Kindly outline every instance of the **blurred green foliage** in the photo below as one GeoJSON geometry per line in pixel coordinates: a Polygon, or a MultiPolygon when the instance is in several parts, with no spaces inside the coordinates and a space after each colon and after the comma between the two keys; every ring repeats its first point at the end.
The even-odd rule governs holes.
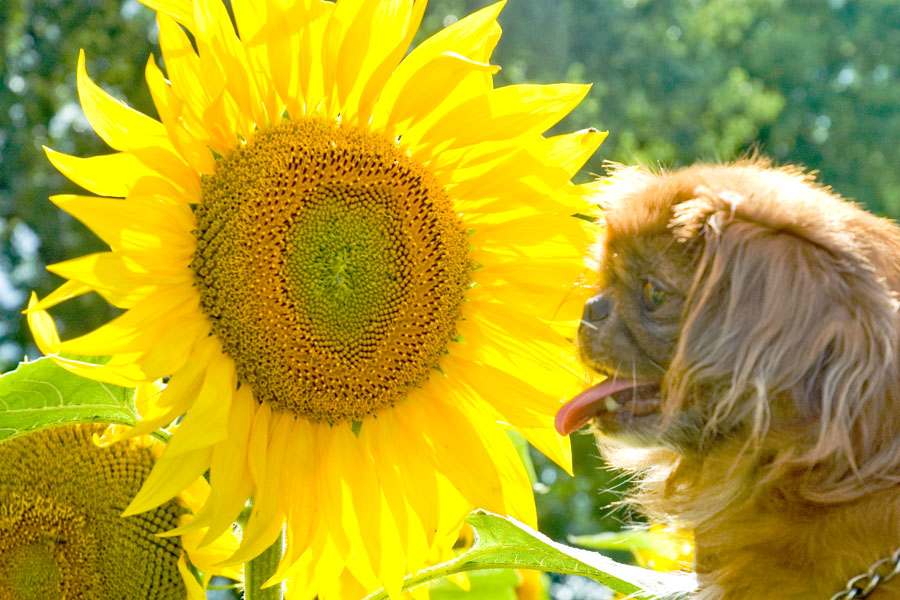
{"type": "MultiPolygon", "coordinates": [[[[494,58],[503,68],[499,82],[585,81],[595,84],[587,99],[558,129],[569,130],[591,126],[610,130],[610,136],[587,168],[600,174],[602,159],[677,166],[700,160],[728,160],[755,146],[781,163],[797,163],[820,172],[821,179],[845,195],[893,218],[900,217],[900,161],[895,142],[900,138],[900,4],[892,0],[669,0],[511,0],[501,18],[505,30],[494,58]]],[[[478,0],[456,1],[456,15],[487,3],[478,0]]]]}
{"type": "MultiPolygon", "coordinates": [[[[594,83],[588,98],[556,130],[565,132],[593,126],[611,133],[584,173],[602,173],[602,160],[674,167],[698,160],[727,160],[754,148],[782,163],[796,163],[819,171],[821,180],[887,217],[900,217],[900,157],[896,148],[900,135],[900,2],[885,0],[510,0],[501,17],[504,33],[492,62],[503,66],[496,83],[570,81],[594,83]]],[[[150,53],[158,55],[154,14],[133,0],[7,0],[0,3],[0,370],[6,370],[26,352],[35,354],[19,311],[32,288],[43,296],[60,283],[42,267],[102,248],[94,236],[46,201],[51,194],[80,192],[49,165],[41,145],[84,157],[109,151],[90,129],[77,104],[74,73],[79,48],[86,49],[89,73],[96,81],[143,112],[155,115],[142,75],[150,53]]],[[[575,436],[576,478],[571,478],[536,456],[537,477],[546,493],[538,494],[542,530],[555,539],[608,529],[629,517],[607,507],[617,496],[596,492],[623,483],[599,468],[590,438],[575,436]]],[[[53,310],[65,335],[71,336],[94,328],[115,313],[91,294],[53,310]]],[[[419,39],[490,2],[486,0],[432,0],[419,39]]]]}

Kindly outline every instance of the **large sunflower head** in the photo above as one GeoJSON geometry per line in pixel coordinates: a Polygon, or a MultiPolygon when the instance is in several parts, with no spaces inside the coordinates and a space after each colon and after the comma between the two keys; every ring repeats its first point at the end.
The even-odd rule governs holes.
{"type": "Polygon", "coordinates": [[[190,265],[200,297],[200,307],[235,366],[239,381],[252,387],[256,400],[310,421],[335,424],[362,419],[405,399],[411,389],[424,383],[455,333],[470,272],[467,238],[447,192],[429,171],[414,161],[396,143],[361,127],[313,116],[297,120],[284,120],[258,133],[217,162],[214,173],[202,179],[202,201],[195,209],[197,247],[190,265]]]}
{"type": "Polygon", "coordinates": [[[62,172],[97,196],[56,196],[53,202],[85,223],[110,245],[110,250],[49,267],[68,282],[29,310],[37,342],[45,352],[114,356],[102,367],[59,358],[62,364],[89,377],[126,384],[171,377],[133,434],[142,434],[180,419],[167,449],[128,512],[155,507],[208,469],[212,494],[187,528],[209,527],[205,542],[229,527],[250,496],[254,506],[235,562],[252,557],[273,541],[286,521],[289,546],[277,577],[292,576],[293,587],[328,599],[384,584],[396,591],[404,574],[453,541],[466,512],[474,505],[535,522],[529,481],[506,430],[512,428],[568,469],[569,443],[555,434],[552,420],[561,400],[580,387],[560,323],[577,316],[574,290],[589,239],[578,214],[588,214],[587,190],[569,181],[605,137],[596,129],[546,138],[543,134],[580,102],[588,87],[568,84],[493,87],[490,55],[500,35],[497,3],[454,23],[407,52],[426,6],[414,0],[233,0],[235,27],[221,0],[145,1],[158,15],[164,73],[152,56],[145,71],[160,120],[143,115],[108,95],[89,79],[82,55],[77,78],[82,107],[95,130],[116,152],[82,159],[47,150],[50,159],[62,172]],[[46,307],[93,289],[127,312],[86,336],[61,342],[51,336],[46,307]]]}
{"type": "MultiPolygon", "coordinates": [[[[147,479],[158,453],[155,442],[147,436],[103,445],[100,436],[106,433],[107,425],[72,425],[43,430],[0,444],[0,590],[14,598],[46,598],[147,599],[204,598],[201,587],[186,566],[186,556],[208,567],[207,552],[194,555],[192,543],[179,537],[159,536],[174,528],[191,509],[200,509],[193,497],[204,485],[198,481],[189,490],[145,512],[124,518],[120,515],[147,479]]],[[[227,538],[216,543],[227,550],[227,538]]]]}

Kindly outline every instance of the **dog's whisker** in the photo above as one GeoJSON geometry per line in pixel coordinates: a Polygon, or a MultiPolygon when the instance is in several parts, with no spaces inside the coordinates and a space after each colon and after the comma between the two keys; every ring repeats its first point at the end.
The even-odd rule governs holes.
{"type": "Polygon", "coordinates": [[[589,329],[596,331],[599,331],[599,328],[593,323],[584,319],[581,319],[578,326],[589,329]]]}

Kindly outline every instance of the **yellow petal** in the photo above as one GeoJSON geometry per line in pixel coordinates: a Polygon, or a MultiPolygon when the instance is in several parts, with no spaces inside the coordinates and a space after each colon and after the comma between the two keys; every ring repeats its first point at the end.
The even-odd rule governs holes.
{"type": "Polygon", "coordinates": [[[52,292],[42,300],[38,301],[34,304],[29,303],[29,305],[23,313],[27,314],[36,310],[45,310],[62,302],[81,295],[90,291],[90,287],[80,283],[72,281],[67,281],[52,292]]]}
{"type": "Polygon", "coordinates": [[[459,538],[465,524],[465,520],[474,508],[461,494],[456,485],[445,477],[438,477],[438,493],[442,500],[443,507],[440,512],[440,520],[434,542],[430,550],[432,561],[443,562],[457,556],[453,548],[459,538]]]}
{"type": "Polygon", "coordinates": [[[376,581],[368,582],[371,585],[364,585],[350,570],[345,570],[340,577],[334,579],[328,587],[323,590],[322,596],[322,600],[339,600],[347,598],[365,598],[373,588],[377,586],[376,581]]]}
{"type": "Polygon", "coordinates": [[[268,45],[275,35],[275,29],[268,26],[270,22],[283,16],[283,11],[275,8],[275,3],[270,0],[232,0],[231,5],[241,43],[245,50],[250,71],[255,76],[261,99],[266,109],[266,113],[271,120],[280,113],[282,108],[272,80],[272,68],[268,59],[268,45]]]}
{"type": "MultiPolygon", "coordinates": [[[[426,457],[427,442],[419,435],[408,435],[419,426],[407,416],[409,403],[397,406],[377,419],[365,422],[361,432],[361,438],[370,442],[372,455],[380,458],[377,464],[384,472],[393,469],[397,471],[396,483],[411,511],[409,522],[407,552],[411,564],[421,564],[438,529],[439,515],[445,502],[439,494],[435,471],[426,457]]],[[[392,511],[399,513],[403,510],[395,499],[392,503],[392,511]]],[[[386,475],[385,482],[393,481],[386,475]]]]}
{"type": "Polygon", "coordinates": [[[359,123],[364,124],[370,121],[375,104],[381,95],[386,82],[391,78],[398,63],[403,57],[417,31],[423,17],[427,2],[423,0],[414,0],[411,8],[409,8],[399,33],[399,40],[381,62],[373,70],[367,81],[361,80],[364,85],[361,89],[358,103],[350,99],[350,104],[358,104],[358,113],[356,118],[359,123]]]}
{"type": "Polygon", "coordinates": [[[391,111],[385,126],[389,132],[399,131],[414,125],[420,120],[431,114],[440,105],[446,102],[447,93],[473,72],[496,73],[500,68],[484,63],[476,62],[456,53],[447,52],[436,57],[417,71],[411,74],[397,94],[397,99],[391,104],[391,111]]]}
{"type": "Polygon", "coordinates": [[[505,141],[506,145],[515,144],[515,148],[510,146],[506,155],[501,158],[487,145],[467,147],[466,160],[448,175],[443,173],[444,165],[433,165],[437,175],[452,178],[449,188],[453,196],[459,199],[459,209],[467,213],[501,213],[525,206],[531,206],[539,209],[541,213],[570,215],[587,206],[582,202],[573,207],[571,196],[562,194],[561,186],[567,181],[568,175],[563,167],[550,164],[540,158],[539,147],[543,138],[536,135],[505,141]],[[481,160],[482,148],[488,148],[487,161],[481,160]],[[484,199],[495,199],[491,204],[485,204],[484,199]],[[490,173],[486,178],[482,173],[490,173]]]}
{"type": "Polygon", "coordinates": [[[333,543],[342,557],[347,555],[350,548],[350,542],[344,530],[342,519],[345,501],[344,497],[341,472],[337,469],[345,465],[336,460],[337,453],[331,451],[335,443],[335,438],[333,429],[327,425],[318,424],[314,426],[317,470],[315,480],[316,492],[321,510],[322,518],[333,543]]]}
{"type": "Polygon", "coordinates": [[[548,163],[561,166],[566,172],[569,178],[575,175],[595,152],[607,137],[609,132],[590,128],[573,133],[557,135],[546,139],[543,145],[541,155],[548,163]]]}
{"type": "Polygon", "coordinates": [[[469,238],[473,246],[495,252],[505,250],[517,259],[537,251],[541,259],[552,258],[581,259],[595,237],[590,230],[590,225],[582,219],[568,215],[542,214],[538,213],[520,217],[511,216],[501,222],[494,222],[474,216],[468,217],[467,222],[474,230],[469,238]]]}
{"type": "Polygon", "coordinates": [[[113,357],[119,359],[115,365],[112,360],[108,363],[101,365],[53,356],[54,362],[68,371],[80,376],[97,381],[108,383],[125,387],[134,387],[149,380],[147,376],[133,361],[136,355],[125,355],[113,357]]]}
{"type": "Polygon", "coordinates": [[[146,403],[145,408],[141,413],[142,420],[131,429],[130,436],[145,435],[170,424],[188,409],[195,398],[202,384],[206,366],[204,359],[209,357],[213,350],[212,345],[208,343],[198,343],[194,349],[193,360],[189,362],[181,369],[173,374],[164,389],[160,391],[152,401],[146,403]]]}
{"type": "Polygon", "coordinates": [[[430,586],[426,585],[421,585],[411,589],[407,592],[413,600],[430,600],[430,586]]]}
{"type": "Polygon", "coordinates": [[[232,0],[231,5],[240,39],[244,46],[253,45],[256,41],[267,28],[270,19],[282,15],[275,11],[269,2],[254,0],[232,0]]]}
{"type": "MultiPolygon", "coordinates": [[[[462,494],[477,507],[502,513],[505,509],[500,478],[480,431],[481,427],[496,427],[495,423],[480,421],[477,428],[455,407],[445,402],[442,393],[429,397],[418,394],[411,394],[408,403],[422,435],[430,442],[432,451],[429,456],[435,467],[457,486],[462,494]]],[[[446,384],[442,381],[443,375],[434,374],[428,384],[440,390],[446,384]]]]}
{"type": "Polygon", "coordinates": [[[83,223],[108,244],[114,250],[140,250],[165,248],[171,252],[177,249],[191,256],[197,244],[191,231],[196,227],[196,220],[190,208],[183,204],[168,204],[144,197],[133,197],[127,200],[70,195],[57,195],[49,198],[54,204],[83,223]]]}
{"type": "Polygon", "coordinates": [[[208,129],[203,117],[213,102],[211,94],[214,90],[208,88],[205,84],[200,60],[183,29],[172,20],[164,15],[158,15],[159,41],[169,79],[172,83],[166,93],[175,96],[182,104],[178,115],[179,123],[198,143],[211,148],[222,156],[233,144],[233,133],[229,133],[223,129],[224,123],[220,123],[218,128],[208,129]]]}
{"type": "Polygon", "coordinates": [[[210,512],[207,532],[200,543],[204,546],[212,542],[219,535],[229,529],[240,513],[251,493],[252,487],[247,464],[247,453],[250,430],[256,403],[249,388],[244,386],[234,393],[228,423],[228,439],[214,448],[210,468],[210,486],[213,491],[208,501],[210,512]]]}
{"type": "Polygon", "coordinates": [[[340,473],[349,491],[349,501],[345,506],[345,520],[355,521],[365,550],[363,554],[373,572],[377,573],[381,567],[381,542],[380,538],[381,516],[381,493],[376,474],[374,463],[364,444],[354,435],[347,424],[335,427],[332,451],[335,455],[334,460],[342,467],[340,473]]]}
{"type": "Polygon", "coordinates": [[[157,461],[138,493],[123,513],[123,517],[141,513],[160,505],[173,497],[203,474],[209,466],[210,448],[204,448],[171,458],[164,453],[157,461]]]}
{"type": "Polygon", "coordinates": [[[478,282],[480,290],[488,300],[506,305],[519,305],[523,310],[548,322],[559,334],[571,339],[579,322],[585,301],[595,293],[596,288],[587,284],[583,274],[578,276],[571,284],[564,285],[557,282],[528,280],[523,277],[507,276],[502,269],[496,269],[489,272],[481,273],[478,282]]]}
{"type": "MultiPolygon", "coordinates": [[[[180,115],[185,127],[195,139],[202,142],[222,156],[235,146],[238,122],[237,106],[227,96],[225,88],[225,75],[221,70],[221,66],[209,52],[205,52],[202,60],[197,54],[188,36],[171,18],[158,14],[160,44],[167,72],[172,83],[171,91],[184,103],[180,115]]],[[[242,131],[246,132],[248,121],[242,118],[242,131]]],[[[194,6],[192,3],[192,21],[194,6]]]]}
{"type": "Polygon", "coordinates": [[[197,28],[195,35],[202,64],[206,63],[208,67],[207,72],[215,68],[221,76],[229,96],[235,103],[239,116],[237,133],[249,138],[252,125],[262,126],[266,124],[267,118],[255,74],[251,70],[245,50],[233,28],[231,19],[220,0],[195,0],[194,5],[194,16],[197,28]]]}
{"type": "Polygon", "coordinates": [[[59,352],[84,355],[102,355],[150,350],[160,340],[166,329],[184,319],[195,318],[197,308],[184,298],[182,290],[176,288],[156,291],[146,297],[125,313],[97,329],[77,338],[63,342],[59,346],[59,352]]]}
{"type": "MultiPolygon", "coordinates": [[[[548,291],[548,282],[554,282],[557,286],[550,290],[551,298],[543,298],[542,305],[548,308],[552,306],[555,299],[561,307],[567,295],[574,291],[580,281],[586,277],[586,267],[581,262],[561,259],[537,261],[512,260],[507,256],[479,249],[475,249],[470,252],[470,257],[481,266],[474,274],[475,280],[493,292],[495,287],[510,283],[519,287],[521,291],[538,293],[546,295],[548,291]]],[[[556,318],[556,310],[539,314],[543,318],[556,318]]]]}
{"type": "Polygon", "coordinates": [[[179,558],[177,563],[178,569],[184,581],[187,592],[187,600],[206,600],[206,594],[203,588],[187,566],[184,553],[179,558]]]}
{"type": "Polygon", "coordinates": [[[368,107],[360,107],[358,100],[368,86],[370,103],[404,54],[419,24],[426,2],[415,3],[411,0],[388,0],[381,2],[361,2],[357,0],[344,0],[335,7],[334,22],[347,21],[337,58],[336,73],[336,95],[342,114],[347,116],[349,122],[365,124],[369,121],[368,107]]]}
{"type": "Polygon", "coordinates": [[[495,409],[505,422],[516,427],[545,427],[552,424],[552,415],[540,410],[542,405],[551,403],[547,400],[552,399],[554,405],[559,404],[555,396],[551,397],[531,386],[515,376],[488,365],[451,356],[441,357],[440,368],[451,378],[466,386],[455,390],[456,394],[483,401],[495,409]]]}
{"type": "MultiPolygon", "coordinates": [[[[325,97],[325,75],[324,56],[325,33],[337,3],[314,0],[307,7],[308,12],[304,15],[305,25],[299,44],[300,53],[298,59],[297,78],[299,82],[300,96],[303,100],[302,114],[316,114],[318,107],[325,97]]],[[[296,96],[294,91],[290,96],[296,96]]],[[[332,91],[329,86],[328,92],[332,91]]]]}
{"type": "Polygon", "coordinates": [[[532,401],[546,413],[550,413],[548,403],[567,396],[571,392],[580,388],[580,368],[575,359],[569,343],[541,321],[498,303],[477,302],[477,306],[466,306],[466,319],[460,322],[458,326],[460,333],[467,342],[465,352],[467,357],[515,376],[543,393],[532,397],[532,401]],[[529,339],[529,345],[523,345],[518,339],[529,339]]]}
{"type": "MultiPolygon", "coordinates": [[[[301,24],[306,23],[312,9],[302,2],[283,7],[275,0],[264,0],[260,2],[252,1],[238,3],[266,14],[264,22],[257,25],[260,29],[256,32],[249,34],[249,49],[262,55],[263,49],[256,49],[255,38],[260,37],[265,43],[265,56],[259,56],[259,61],[265,60],[269,64],[268,72],[276,96],[284,103],[286,112],[291,115],[302,115],[304,95],[300,80],[301,63],[309,61],[311,57],[302,57],[300,52],[302,34],[301,24]]],[[[239,32],[244,43],[248,45],[248,39],[241,22],[251,17],[242,17],[238,19],[239,32]]],[[[245,27],[254,30],[256,25],[245,27]]],[[[244,9],[236,8],[236,14],[244,9]]]]}
{"type": "Polygon", "coordinates": [[[86,116],[95,132],[109,145],[116,150],[126,151],[153,146],[171,149],[165,127],[159,122],[127,106],[104,91],[90,79],[86,72],[84,50],[79,53],[77,73],[77,80],[79,97],[86,116]]]}
{"type": "MultiPolygon", "coordinates": [[[[531,481],[517,450],[504,430],[498,427],[482,427],[478,429],[483,437],[485,446],[490,449],[491,457],[498,471],[503,487],[504,504],[509,515],[534,527],[538,526],[531,481]]],[[[477,419],[479,413],[473,403],[461,403],[458,408],[472,420],[477,419]]]]}
{"type": "Polygon", "coordinates": [[[333,539],[329,537],[323,528],[322,541],[314,543],[313,547],[312,576],[308,578],[312,582],[311,589],[323,590],[318,597],[323,600],[326,593],[325,589],[335,583],[342,574],[345,566],[345,554],[340,552],[333,539]]]}
{"type": "Polygon", "coordinates": [[[500,140],[516,138],[524,134],[542,133],[560,120],[580,102],[589,90],[589,86],[573,84],[540,85],[522,84],[499,88],[487,94],[475,97],[449,111],[422,136],[423,141],[429,141],[434,144],[443,144],[450,140],[449,147],[461,147],[479,144],[485,140],[500,140]]]}
{"type": "Polygon", "coordinates": [[[79,284],[85,285],[98,292],[110,303],[121,308],[127,308],[144,299],[157,288],[159,282],[118,253],[105,252],[82,256],[78,258],[48,266],[47,270],[79,284]]]}
{"type": "Polygon", "coordinates": [[[191,31],[195,29],[193,14],[192,0],[140,0],[143,4],[156,11],[167,15],[191,31]]]}
{"type": "Polygon", "coordinates": [[[45,146],[43,148],[48,158],[55,168],[72,181],[90,192],[103,196],[116,197],[125,197],[131,189],[135,181],[142,177],[157,175],[131,153],[124,152],[87,158],[81,158],[60,153],[45,146]]]}
{"type": "Polygon", "coordinates": [[[366,454],[374,458],[374,464],[389,516],[382,516],[383,528],[387,527],[386,518],[396,529],[391,537],[396,539],[399,545],[396,551],[405,555],[408,546],[409,528],[408,510],[403,491],[402,475],[397,469],[403,464],[394,449],[391,424],[385,425],[386,420],[394,421],[386,414],[385,418],[368,419],[364,422],[359,435],[360,442],[366,446],[366,454]]]}
{"type": "MultiPolygon", "coordinates": [[[[197,342],[205,339],[209,339],[210,329],[209,323],[203,319],[185,319],[185,320],[170,327],[155,346],[135,360],[150,380],[160,379],[181,370],[185,363],[193,358],[197,342]]],[[[184,291],[185,295],[192,295],[196,293],[193,289],[187,287],[184,291]]]]}
{"type": "Polygon", "coordinates": [[[182,545],[188,553],[191,563],[205,574],[203,579],[207,580],[214,573],[223,575],[238,580],[242,579],[241,569],[217,567],[217,565],[233,553],[239,545],[240,541],[230,528],[209,544],[201,545],[199,540],[206,532],[202,530],[189,532],[181,536],[182,545]]]}
{"type": "Polygon", "coordinates": [[[132,150],[136,158],[154,171],[156,176],[137,180],[132,189],[133,194],[141,189],[141,184],[160,185],[160,181],[176,188],[177,192],[170,196],[170,201],[185,201],[193,203],[199,202],[202,197],[200,178],[200,174],[192,168],[178,155],[176,150],[171,145],[167,148],[149,146],[132,150]]]}
{"type": "Polygon", "coordinates": [[[311,543],[321,515],[321,510],[315,494],[315,486],[310,484],[315,478],[315,455],[313,445],[314,439],[313,426],[304,419],[294,419],[293,430],[290,434],[285,462],[289,467],[286,472],[287,481],[287,489],[282,498],[283,509],[287,516],[286,531],[287,542],[284,556],[273,578],[280,580],[288,576],[288,573],[308,550],[311,543]]]}
{"type": "Polygon", "coordinates": [[[230,397],[234,392],[236,382],[233,361],[228,357],[220,353],[213,357],[208,365],[202,386],[186,415],[179,424],[168,444],[168,455],[173,458],[181,454],[217,444],[227,438],[228,417],[231,403],[230,397]]]}
{"type": "Polygon", "coordinates": [[[32,292],[29,299],[27,317],[27,321],[37,346],[44,355],[55,354],[60,341],[54,321],[46,311],[38,309],[38,298],[36,293],[32,292]]]}
{"type": "Polygon", "coordinates": [[[400,598],[404,576],[409,569],[406,550],[405,531],[401,532],[398,528],[396,518],[402,514],[402,518],[406,520],[405,505],[402,513],[395,506],[391,506],[384,497],[383,501],[381,525],[379,538],[381,542],[380,553],[384,558],[381,562],[381,568],[378,575],[390,597],[395,598],[400,598]]]}
{"type": "Polygon", "coordinates": [[[266,403],[261,403],[254,415],[248,443],[248,468],[255,488],[265,482],[267,465],[266,456],[270,427],[270,422],[273,416],[270,405],[266,403]]]}
{"type": "MultiPolygon", "coordinates": [[[[454,53],[462,56],[476,64],[486,64],[499,37],[500,32],[496,19],[505,2],[498,2],[461,19],[425,40],[410,52],[399,65],[385,85],[373,113],[372,126],[376,129],[384,128],[399,96],[405,90],[412,91],[408,83],[417,73],[426,68],[438,57],[446,53],[454,53]]],[[[446,104],[434,107],[433,115],[422,111],[420,118],[426,123],[430,123],[464,100],[475,94],[491,88],[492,71],[483,69],[469,71],[468,76],[451,88],[441,87],[445,90],[446,104]]],[[[422,131],[409,130],[402,132],[407,143],[415,144],[422,131]]],[[[400,122],[399,114],[392,122],[400,122]]]]}
{"type": "MultiPolygon", "coordinates": [[[[254,421],[254,426],[251,432],[251,453],[258,452],[263,455],[264,464],[263,480],[256,480],[252,510],[242,540],[240,548],[227,562],[243,562],[256,556],[272,544],[282,530],[284,519],[284,514],[280,507],[280,491],[285,478],[285,458],[294,416],[288,413],[276,413],[271,416],[271,421],[264,423],[266,431],[254,421]],[[254,443],[254,436],[265,435],[265,441],[254,443]],[[267,445],[265,451],[260,450],[263,444],[267,445]]],[[[262,406],[256,414],[263,412],[262,406]]]]}
{"type": "Polygon", "coordinates": [[[196,121],[185,104],[165,78],[151,54],[145,69],[145,77],[153,99],[161,120],[166,127],[170,139],[182,158],[197,172],[208,175],[214,174],[215,160],[207,145],[208,134],[192,120],[196,121]],[[194,128],[188,128],[189,122],[194,128]]]}

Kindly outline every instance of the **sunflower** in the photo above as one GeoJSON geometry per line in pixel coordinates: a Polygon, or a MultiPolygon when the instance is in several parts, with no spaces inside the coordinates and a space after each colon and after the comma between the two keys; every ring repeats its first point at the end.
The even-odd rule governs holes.
{"type": "Polygon", "coordinates": [[[179,420],[168,447],[126,514],[144,511],[165,501],[207,470],[212,490],[208,502],[185,529],[207,527],[206,543],[230,526],[252,496],[252,509],[235,562],[249,560],[273,542],[286,522],[287,550],[274,579],[291,577],[294,591],[341,598],[382,585],[396,593],[404,573],[421,566],[436,549],[451,547],[467,510],[475,505],[535,524],[532,486],[506,430],[513,429],[566,469],[571,469],[568,440],[555,435],[552,419],[562,399],[581,388],[565,335],[580,305],[574,284],[584,273],[582,257],[590,242],[585,222],[571,215],[589,213],[589,188],[569,182],[606,136],[595,129],[545,138],[544,133],[580,103],[589,86],[568,84],[493,86],[489,57],[499,38],[499,3],[468,15],[407,52],[425,11],[425,2],[410,0],[233,0],[233,19],[220,0],[144,0],[157,14],[165,76],[151,56],[145,73],[160,120],[149,117],[113,98],[90,80],[82,53],[76,73],[80,100],[91,126],[117,152],[84,159],[46,150],[58,170],[96,196],[55,196],[52,202],[90,227],[111,249],[48,267],[68,282],[29,309],[33,333],[45,354],[113,355],[102,367],[59,357],[60,364],[90,378],[129,385],[170,377],[133,433],[138,436],[179,420]],[[92,290],[127,312],[89,334],[60,343],[49,334],[47,307],[92,290]]]}
{"type": "Polygon", "coordinates": [[[163,444],[147,436],[109,444],[106,424],[60,426],[19,437],[0,445],[0,571],[0,595],[4,598],[87,598],[124,600],[206,598],[202,587],[187,566],[186,554],[194,566],[208,571],[203,582],[208,582],[212,567],[238,545],[229,531],[204,551],[197,549],[198,536],[159,537],[176,526],[191,510],[199,509],[209,488],[201,477],[177,496],[144,513],[122,518],[121,513],[147,478],[163,444]]]}

